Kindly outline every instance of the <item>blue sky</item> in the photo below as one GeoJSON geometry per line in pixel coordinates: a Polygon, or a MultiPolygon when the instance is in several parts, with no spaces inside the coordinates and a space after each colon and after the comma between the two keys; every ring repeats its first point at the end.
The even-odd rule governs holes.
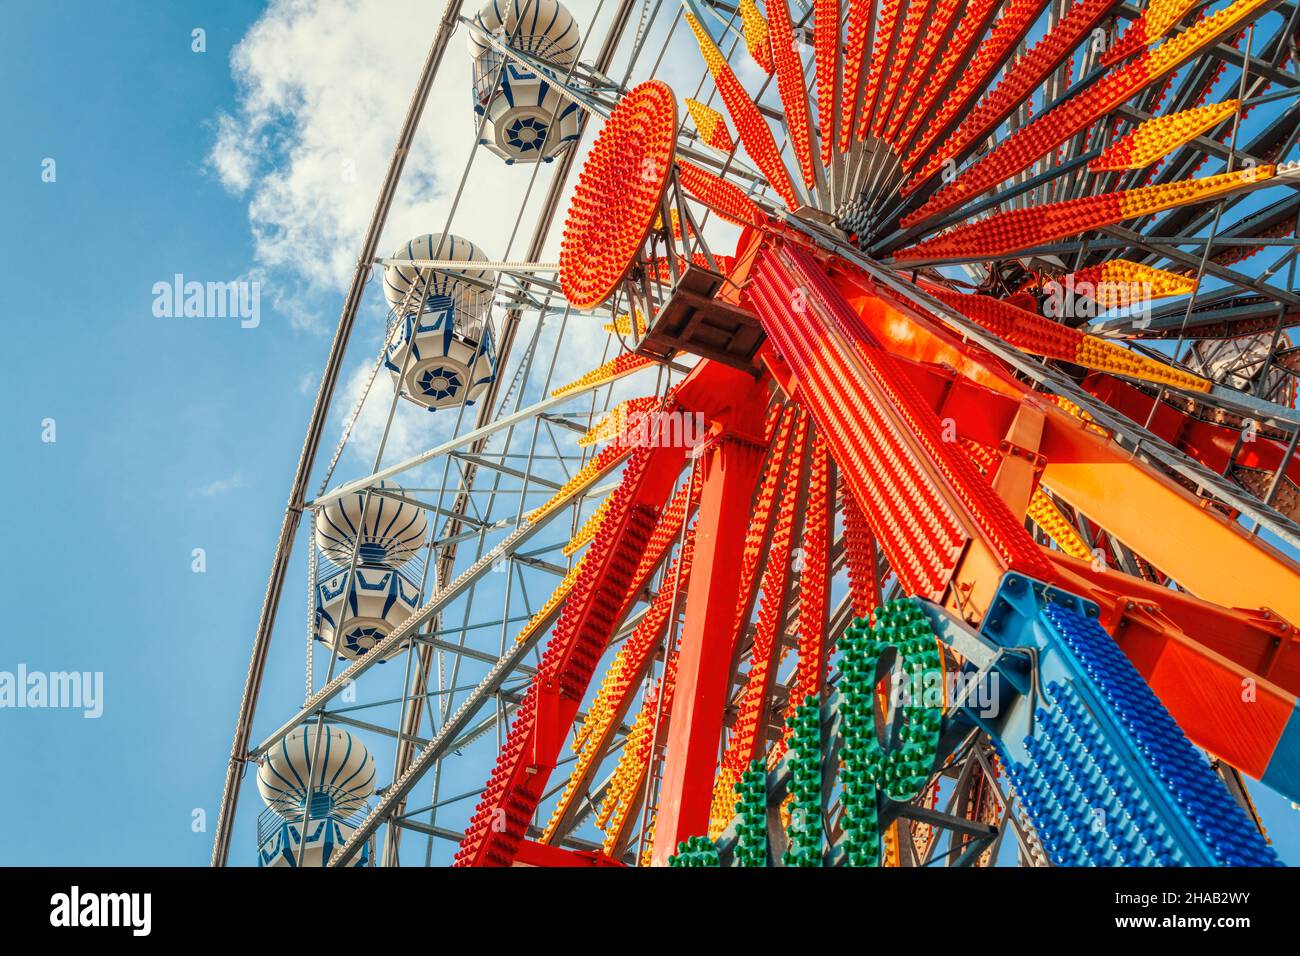
{"type": "MultiPolygon", "coordinates": [[[[257,2],[194,6],[140,1],[118,11],[79,1],[42,8],[6,2],[0,56],[7,148],[0,157],[6,217],[0,247],[10,268],[9,355],[29,357],[7,375],[2,438],[26,500],[11,518],[1,568],[15,616],[0,642],[0,670],[104,672],[104,714],[91,720],[72,710],[3,710],[0,755],[13,771],[0,794],[0,814],[14,822],[0,846],[0,864],[206,864],[225,765],[271,553],[345,284],[421,57],[441,11],[421,8],[416,26],[393,33],[381,17],[343,1],[312,15],[294,7],[251,40],[253,64],[231,64],[231,53],[265,11],[257,2]],[[204,283],[256,278],[262,283],[260,324],[242,329],[237,319],[155,317],[153,286],[178,274],[204,283]],[[263,96],[303,106],[301,118],[262,112],[263,96]],[[286,21],[314,59],[284,44],[286,21]],[[373,27],[372,36],[337,25],[346,15],[373,27]],[[194,28],[206,29],[206,53],[191,51],[194,28]],[[203,548],[206,571],[193,572],[195,548],[203,548]],[[54,182],[42,181],[45,159],[54,159],[54,182]],[[194,830],[195,811],[206,813],[206,831],[194,830]],[[52,418],[55,442],[41,440],[52,418]],[[330,43],[347,47],[332,61],[330,43]]],[[[414,233],[440,230],[450,203],[434,175],[450,124],[433,120],[420,130],[425,152],[412,157],[383,251],[414,233]]],[[[302,699],[302,567],[296,560],[255,729],[271,729],[302,699]]],[[[366,302],[325,442],[330,449],[384,328],[378,296],[366,302]]],[[[389,460],[426,446],[452,423],[404,407],[394,428],[389,460]]],[[[436,90],[431,113],[456,107],[456,149],[469,148],[468,63],[436,90]]],[[[231,862],[254,863],[252,827],[261,804],[249,776],[231,862]]],[[[467,185],[461,217],[499,212],[491,167],[467,185]]],[[[368,471],[374,440],[346,453],[338,474],[349,477],[368,471]]],[[[476,223],[478,242],[503,236],[491,253],[505,255],[506,216],[476,223]]],[[[366,405],[362,420],[386,413],[389,393],[366,405]]],[[[571,358],[584,369],[596,363],[577,345],[571,358]]]]}
{"type": "MultiPolygon", "coordinates": [[[[310,21],[280,62],[231,65],[231,51],[262,14],[262,4],[237,0],[208,5],[138,1],[112,8],[85,0],[40,6],[4,0],[0,50],[0,114],[6,118],[6,149],[0,153],[9,358],[0,428],[17,491],[0,560],[10,617],[0,639],[0,670],[104,672],[104,714],[93,721],[72,710],[6,710],[0,713],[0,755],[8,771],[0,796],[0,817],[8,821],[0,864],[205,864],[255,620],[287,491],[350,264],[419,61],[389,58],[387,42],[422,53],[439,11],[431,8],[401,36],[363,35],[342,64],[330,59],[341,32],[310,21]],[[263,280],[260,325],[243,329],[235,319],[164,318],[153,315],[153,286],[179,273],[197,281],[263,280]],[[308,90],[301,129],[257,110],[263,93],[273,102],[277,75],[298,84],[283,103],[308,90]],[[342,91],[319,81],[355,68],[357,90],[342,91]],[[339,181],[338,165],[355,159],[356,180],[339,181]],[[206,30],[206,53],[191,51],[194,28],[206,30]],[[55,161],[56,181],[41,181],[46,158],[55,161]],[[193,572],[195,548],[205,552],[206,572],[193,572]],[[194,832],[194,811],[206,813],[206,830],[194,832]],[[49,418],[57,440],[41,441],[49,418]],[[310,261],[285,263],[298,248],[310,261]]],[[[422,158],[413,162],[393,237],[440,229],[449,199],[432,172],[467,141],[466,91],[457,85],[443,92],[457,111],[424,126],[422,158]]],[[[301,627],[295,618],[268,674],[258,729],[284,716],[301,695],[301,627]]],[[[1258,786],[1253,789],[1285,857],[1300,862],[1300,840],[1288,802],[1258,786]]],[[[248,825],[259,806],[250,785],[231,862],[252,863],[248,825]]],[[[493,180],[486,176],[468,186],[470,208],[494,211],[493,180]]],[[[379,324],[362,325],[348,376],[374,351],[379,324]]],[[[410,419],[395,435],[399,451],[431,443],[410,419]]],[[[481,227],[502,256],[509,225],[485,214],[481,227]]],[[[294,567],[286,615],[299,615],[302,569],[294,567]]],[[[276,48],[279,39],[269,28],[251,48],[257,55],[276,48]]],[[[346,475],[361,473],[363,454],[345,459],[346,475]]]]}
{"type": "Polygon", "coordinates": [[[0,38],[0,94],[8,144],[0,158],[6,225],[0,236],[10,292],[5,324],[10,343],[2,423],[8,465],[24,495],[10,517],[3,557],[4,595],[13,613],[1,644],[5,669],[104,671],[105,711],[97,721],[70,710],[5,711],[0,742],[9,771],[0,794],[0,813],[8,822],[0,862],[84,864],[205,863],[211,834],[191,832],[194,808],[213,813],[268,559],[311,399],[297,388],[301,374],[323,363],[327,339],[295,330],[266,302],[257,330],[223,319],[162,319],[152,315],[152,285],[180,272],[205,281],[237,279],[252,264],[247,208],[205,168],[216,114],[235,97],[228,53],[260,11],[255,3],[229,2],[207,7],[141,1],[116,7],[87,3],[36,5],[8,2],[0,38]],[[207,28],[207,53],[191,53],[191,29],[207,28]],[[206,549],[207,573],[191,572],[193,548],[206,549]],[[41,182],[42,160],[55,159],[57,181],[41,182]],[[41,442],[42,420],[56,420],[56,442],[41,442]]]}

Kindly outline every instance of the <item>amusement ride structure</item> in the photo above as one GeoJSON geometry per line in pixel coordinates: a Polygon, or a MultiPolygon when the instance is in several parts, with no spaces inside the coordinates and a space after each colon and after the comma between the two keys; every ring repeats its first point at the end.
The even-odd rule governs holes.
{"type": "Polygon", "coordinates": [[[1258,783],[1300,802],[1300,514],[1296,236],[1300,215],[1300,3],[1275,0],[1149,0],[784,0],[603,1],[585,24],[557,0],[491,0],[478,11],[450,0],[421,73],[334,338],[277,545],[230,758],[212,862],[245,862],[253,812],[235,813],[250,770],[264,802],[255,837],[260,865],[1158,865],[1278,865],[1248,791],[1258,783]],[[473,210],[457,208],[419,237],[384,237],[383,226],[438,71],[466,72],[473,83],[468,162],[498,164],[526,190],[516,227],[524,252],[475,246],[473,210]],[[319,453],[346,350],[371,276],[382,277],[388,329],[368,383],[390,379],[394,391],[371,471],[336,481],[335,468],[361,420],[354,410],[331,460],[319,453]],[[301,565],[308,575],[307,687],[302,701],[260,700],[274,633],[296,629],[297,613],[280,614],[301,565]],[[442,438],[401,462],[383,458],[398,403],[418,405],[442,438]],[[697,51],[705,68],[696,86],[675,91],[662,72],[697,51]],[[566,376],[593,347],[604,356],[566,376]]]}

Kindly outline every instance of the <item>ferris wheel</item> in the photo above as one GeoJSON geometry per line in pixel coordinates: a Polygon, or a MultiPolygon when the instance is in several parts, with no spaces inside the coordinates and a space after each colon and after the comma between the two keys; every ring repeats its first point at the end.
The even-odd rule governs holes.
{"type": "Polygon", "coordinates": [[[1260,784],[1300,802],[1300,563],[1297,228],[1300,223],[1300,5],[1276,0],[1149,0],[766,0],[603,0],[589,12],[551,0],[448,1],[420,73],[328,357],[273,559],[222,796],[213,862],[272,866],[1277,865],[1248,791],[1260,784]],[[443,74],[466,84],[463,132],[467,175],[486,166],[519,203],[509,243],[489,246],[482,218],[455,193],[448,216],[413,237],[384,231],[432,87],[443,74]],[[369,368],[366,390],[328,454],[330,410],[346,361],[369,368]],[[418,455],[385,455],[398,410],[417,409],[431,439],[418,455]],[[262,693],[269,662],[304,657],[307,678],[298,700],[262,693]],[[381,297],[387,319],[378,356],[354,355],[357,320],[381,297]],[[388,386],[392,397],[377,435],[359,408],[388,386]],[[369,470],[347,475],[349,442],[374,451],[369,470]],[[254,779],[262,806],[240,797],[254,779]]]}

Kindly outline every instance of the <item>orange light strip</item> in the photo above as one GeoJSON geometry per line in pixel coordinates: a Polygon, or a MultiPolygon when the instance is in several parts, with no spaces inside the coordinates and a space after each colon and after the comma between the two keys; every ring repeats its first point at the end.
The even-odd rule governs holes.
{"type": "Polygon", "coordinates": [[[641,398],[629,399],[619,403],[577,440],[578,447],[590,447],[613,439],[623,432],[631,418],[636,415],[645,414],[661,404],[662,399],[656,396],[646,396],[641,398]]]}
{"type": "Polygon", "coordinates": [[[978,102],[963,119],[955,131],[929,158],[916,178],[926,179],[941,167],[947,159],[958,157],[972,145],[991,133],[1006,115],[1028,99],[1049,73],[1061,63],[1114,4],[1114,0],[1082,0],[1072,5],[1060,22],[1024,55],[1013,62],[997,85],[978,102]]]}
{"type": "Polygon", "coordinates": [[[790,682],[786,709],[783,716],[784,730],[769,756],[769,766],[779,761],[784,754],[792,732],[789,722],[800,704],[811,694],[819,694],[825,685],[828,655],[825,640],[825,629],[829,595],[828,591],[830,526],[828,521],[831,490],[829,486],[829,450],[820,436],[815,434],[810,453],[808,497],[802,541],[802,568],[794,568],[800,572],[799,585],[798,661],[790,682]]]}
{"type": "Polygon", "coordinates": [[[701,52],[747,152],[789,209],[794,210],[801,205],[783,162],[770,128],[753,101],[740,83],[710,35],[691,12],[687,11],[684,15],[695,36],[701,52]]]}
{"type": "Polygon", "coordinates": [[[655,364],[653,360],[633,353],[624,353],[586,373],[578,379],[552,391],[552,397],[558,397],[562,395],[583,390],[610,381],[655,364]]]}
{"type": "Polygon", "coordinates": [[[743,772],[760,753],[765,709],[776,665],[780,626],[790,569],[792,538],[808,424],[808,414],[801,413],[796,424],[790,459],[783,469],[784,487],[762,577],[758,616],[751,651],[747,679],[737,701],[738,711],[715,783],[709,829],[710,835],[716,838],[734,815],[736,800],[735,785],[743,772]]]}
{"type": "Polygon", "coordinates": [[[896,25],[901,0],[883,0],[877,22],[871,60],[868,68],[866,83],[859,106],[856,137],[860,141],[865,140],[874,118],[874,106],[896,25]]]}
{"type": "Polygon", "coordinates": [[[1006,210],[979,221],[959,225],[945,233],[894,253],[894,258],[899,261],[972,258],[987,259],[1005,255],[1063,238],[1190,203],[1201,202],[1222,194],[1272,178],[1276,169],[1271,164],[1198,179],[1185,180],[1031,207],[1006,210]]]}
{"type": "MultiPolygon", "coordinates": [[[[919,92],[937,81],[938,65],[933,64],[940,51],[940,44],[945,39],[958,5],[957,0],[937,0],[933,4],[933,11],[917,52],[915,62],[902,86],[897,104],[890,117],[883,138],[896,146],[902,147],[904,141],[899,133],[911,123],[911,108],[919,92]]],[[[969,15],[978,17],[978,11],[973,10],[969,15]]],[[[955,44],[957,34],[952,38],[955,44]]],[[[958,35],[962,28],[959,24],[958,35]]]]}
{"type": "MultiPolygon", "coordinates": [[[[1195,26],[1114,71],[1080,93],[1043,114],[1008,137],[931,196],[922,206],[899,221],[905,229],[972,199],[1018,173],[1074,135],[1085,130],[1146,87],[1179,67],[1202,49],[1253,16],[1269,0],[1235,0],[1229,6],[1198,22],[1195,26]]],[[[905,196],[916,190],[924,180],[915,175],[901,189],[905,196]]]]}
{"type": "Polygon", "coordinates": [[[675,601],[689,580],[694,542],[694,528],[687,532],[680,557],[669,564],[664,571],[662,586],[633,632],[620,648],[605,675],[585,719],[575,733],[571,748],[579,756],[559,798],[542,840],[548,842],[554,837],[556,829],[579,794],[579,786],[597,760],[603,757],[617,722],[625,715],[655,651],[659,647],[675,601]]]}
{"type": "MultiPolygon", "coordinates": [[[[873,0],[849,0],[849,12],[844,59],[843,86],[840,92],[841,115],[838,136],[838,148],[841,153],[849,151],[851,143],[851,136],[854,126],[854,113],[866,50],[872,27],[873,0]]],[[[980,2],[992,2],[992,0],[980,0],[980,2]]],[[[824,126],[828,120],[822,119],[824,126]]]]}
{"type": "Polygon", "coordinates": [[[910,59],[924,21],[929,11],[930,3],[914,0],[909,7],[900,29],[896,48],[889,58],[890,63],[879,98],[879,104],[875,110],[871,125],[872,135],[883,138],[887,121],[894,116],[895,102],[899,93],[903,75],[910,59]]]}
{"type": "MultiPolygon", "coordinates": [[[[1043,8],[1045,0],[1009,0],[991,30],[988,37],[962,67],[955,87],[945,98],[943,105],[903,164],[903,169],[909,169],[926,153],[955,117],[964,111],[975,94],[987,85],[995,68],[1021,39],[1043,8]]],[[[943,154],[930,157],[930,161],[938,166],[953,151],[945,149],[943,154]]]]}
{"type": "Polygon", "coordinates": [[[840,42],[840,0],[814,0],[814,59],[817,95],[818,124],[820,132],[820,156],[823,166],[829,166],[832,161],[835,132],[833,119],[837,90],[838,57],[840,42]]]}
{"type": "Polygon", "coordinates": [[[812,153],[807,91],[803,75],[803,64],[794,32],[786,0],[768,0],[767,4],[772,52],[774,61],[779,95],[785,110],[786,129],[806,187],[812,190],[816,182],[812,153]]]}
{"type": "MultiPolygon", "coordinates": [[[[906,144],[911,140],[931,110],[940,94],[946,87],[954,71],[965,66],[968,61],[968,50],[982,33],[984,25],[997,0],[970,0],[959,21],[951,42],[942,49],[937,66],[923,81],[920,88],[920,95],[897,140],[901,144],[906,144]]],[[[923,157],[913,151],[908,151],[902,163],[902,168],[908,169],[923,157]]]]}

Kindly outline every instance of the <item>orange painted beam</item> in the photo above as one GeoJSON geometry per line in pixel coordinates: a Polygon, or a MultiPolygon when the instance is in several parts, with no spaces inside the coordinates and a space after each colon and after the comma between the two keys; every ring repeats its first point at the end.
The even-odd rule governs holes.
{"type": "Polygon", "coordinates": [[[1088,430],[1062,410],[1050,407],[1041,451],[1048,461],[1042,476],[1043,484],[1110,534],[1126,544],[1189,591],[1208,601],[1229,607],[1269,608],[1291,623],[1300,622],[1300,568],[1279,551],[1214,511],[1180,486],[1127,458],[1111,441],[1088,430]]]}
{"type": "Polygon", "coordinates": [[[1089,596],[1100,608],[1100,624],[1115,636],[1122,628],[1120,623],[1129,612],[1156,613],[1181,632],[1241,669],[1244,674],[1269,681],[1294,696],[1300,694],[1300,635],[1294,626],[1272,613],[1253,609],[1225,607],[1116,570],[1081,561],[1055,550],[1046,552],[1071,591],[1089,596]]]}

